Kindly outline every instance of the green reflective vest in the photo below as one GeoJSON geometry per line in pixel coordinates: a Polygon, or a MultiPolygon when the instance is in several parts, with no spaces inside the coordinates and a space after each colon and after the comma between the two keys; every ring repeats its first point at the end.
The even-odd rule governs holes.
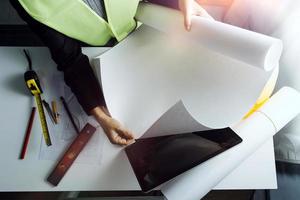
{"type": "Polygon", "coordinates": [[[136,25],[134,18],[139,1],[140,0],[104,0],[108,23],[100,17],[88,6],[82,0],[18,0],[27,13],[36,20],[70,37],[84,42],[91,45],[97,46],[106,44],[113,36],[119,41],[125,38],[129,33],[135,29],[136,25]]]}

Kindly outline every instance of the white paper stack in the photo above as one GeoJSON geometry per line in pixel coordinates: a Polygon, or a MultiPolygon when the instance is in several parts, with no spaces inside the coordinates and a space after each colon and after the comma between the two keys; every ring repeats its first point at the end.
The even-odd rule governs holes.
{"type": "Polygon", "coordinates": [[[196,167],[177,177],[163,186],[162,191],[169,200],[185,200],[199,199],[218,183],[254,151],[299,112],[299,105],[286,108],[285,103],[291,104],[291,100],[300,98],[298,93],[292,89],[286,88],[277,94],[259,111],[237,125],[259,98],[264,89],[268,88],[264,93],[264,99],[270,96],[275,84],[278,74],[278,64],[282,50],[282,42],[277,39],[211,20],[199,17],[193,19],[192,31],[188,32],[184,29],[181,12],[155,5],[140,3],[136,18],[144,24],[115,47],[98,57],[99,73],[106,103],[111,115],[135,133],[136,138],[143,137],[149,137],[218,128],[231,127],[243,138],[243,143],[196,167]]]}

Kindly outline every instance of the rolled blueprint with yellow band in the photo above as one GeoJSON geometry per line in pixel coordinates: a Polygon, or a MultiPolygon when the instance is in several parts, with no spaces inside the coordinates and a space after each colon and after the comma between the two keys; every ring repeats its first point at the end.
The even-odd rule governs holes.
{"type": "Polygon", "coordinates": [[[258,110],[249,117],[231,128],[243,139],[243,142],[227,151],[184,173],[167,183],[161,188],[163,193],[167,198],[169,200],[191,200],[200,199],[219,183],[219,182],[254,152],[271,137],[295,117],[300,113],[300,94],[292,88],[284,87],[275,94],[258,110]]]}

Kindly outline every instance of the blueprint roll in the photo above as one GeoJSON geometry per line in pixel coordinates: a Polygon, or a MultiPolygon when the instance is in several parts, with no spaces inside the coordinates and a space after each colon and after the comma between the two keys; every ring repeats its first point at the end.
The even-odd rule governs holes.
{"type": "Polygon", "coordinates": [[[184,28],[183,16],[179,11],[172,9],[147,3],[140,3],[135,18],[148,26],[169,34],[177,38],[176,40],[191,40],[194,45],[201,45],[215,52],[217,52],[223,55],[262,69],[266,71],[269,71],[278,66],[278,64],[282,50],[282,44],[281,40],[247,30],[227,24],[212,20],[208,18],[194,16],[192,20],[192,27],[190,31],[186,31],[184,28]]]}
{"type": "Polygon", "coordinates": [[[271,97],[260,109],[243,121],[231,128],[243,139],[243,142],[225,152],[190,170],[162,186],[161,190],[168,200],[193,200],[200,199],[205,195],[221,181],[225,177],[238,166],[265,142],[295,117],[300,113],[300,94],[292,88],[284,87],[271,97]]]}

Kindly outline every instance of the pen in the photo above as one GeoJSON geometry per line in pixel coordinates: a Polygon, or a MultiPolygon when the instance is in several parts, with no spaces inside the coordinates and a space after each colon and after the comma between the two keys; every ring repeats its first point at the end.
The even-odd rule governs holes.
{"type": "Polygon", "coordinates": [[[25,155],[28,144],[30,136],[33,123],[36,110],[36,107],[32,107],[31,115],[30,116],[27,127],[24,140],[20,156],[20,159],[24,159],[25,157],[25,155]]]}
{"type": "Polygon", "coordinates": [[[69,118],[77,133],[81,132],[79,130],[79,129],[75,123],[71,113],[65,100],[62,96],[60,98],[66,111],[69,118]]]}

